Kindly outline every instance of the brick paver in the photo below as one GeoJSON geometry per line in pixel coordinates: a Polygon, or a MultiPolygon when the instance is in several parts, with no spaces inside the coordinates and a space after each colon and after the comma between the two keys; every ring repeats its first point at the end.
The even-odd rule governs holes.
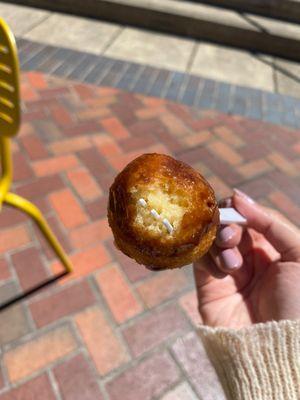
{"type": "MultiPolygon", "coordinates": [[[[106,218],[108,189],[118,171],[130,160],[140,154],[151,151],[166,152],[190,164],[205,175],[214,188],[218,198],[230,195],[234,186],[246,191],[256,199],[279,210],[300,226],[300,158],[299,131],[289,128],[233,115],[227,115],[215,110],[206,110],[109,87],[96,87],[31,72],[23,74],[22,89],[24,110],[20,136],[14,140],[15,179],[14,188],[16,192],[30,199],[40,207],[74,264],[74,272],[31,298],[0,312],[0,331],[0,400],[40,398],[46,399],[122,400],[225,399],[221,387],[201,344],[194,332],[200,321],[191,267],[158,273],[151,272],[116,250],[106,218]]],[[[62,267],[47,244],[25,215],[5,206],[0,215],[0,301],[4,301],[61,271],[62,267]]],[[[189,84],[189,90],[181,94],[185,100],[196,95],[189,84]]]]}
{"type": "Polygon", "coordinates": [[[58,214],[65,227],[69,229],[82,225],[87,222],[87,217],[81,207],[78,201],[69,189],[64,190],[50,195],[50,201],[53,207],[58,214]]]}
{"type": "Polygon", "coordinates": [[[41,253],[34,247],[30,247],[16,253],[12,255],[12,261],[19,280],[21,286],[24,290],[29,289],[47,278],[48,275],[41,257],[41,253]],[[28,260],[31,260],[30,267],[28,264],[28,260]]]}
{"type": "Polygon", "coordinates": [[[80,282],[66,288],[61,289],[42,298],[34,300],[29,307],[33,318],[37,326],[41,327],[70,314],[75,313],[87,307],[95,302],[95,297],[88,283],[84,281],[85,282],[80,282]],[[47,309],[48,313],[45,313],[45,309],[47,309]]]}
{"type": "Polygon", "coordinates": [[[173,305],[147,315],[137,320],[135,324],[123,330],[123,334],[131,351],[134,356],[138,356],[151,349],[163,341],[173,337],[179,336],[185,331],[189,330],[189,325],[180,310],[174,305],[173,305]]]}
{"type": "Polygon", "coordinates": [[[190,382],[191,382],[200,398],[204,398],[210,400],[214,400],[217,398],[223,399],[223,393],[219,383],[216,379],[216,372],[212,367],[207,357],[204,347],[195,333],[190,333],[176,341],[173,347],[173,352],[175,357],[189,377],[190,382]],[[198,363],[197,360],[201,360],[201,363],[198,363]]]}
{"type": "Polygon", "coordinates": [[[4,281],[10,278],[11,274],[10,275],[9,266],[5,259],[0,259],[0,280],[3,281],[4,281]]]}
{"type": "MultiPolygon", "coordinates": [[[[26,313],[24,308],[21,304],[17,304],[8,309],[3,310],[0,314],[0,322],[1,326],[0,335],[0,347],[15,340],[20,339],[25,335],[30,332],[30,323],[26,317],[26,313]]],[[[9,281],[1,286],[0,297],[0,302],[6,301],[13,296],[17,294],[17,288],[15,283],[9,281]]]]}
{"type": "Polygon", "coordinates": [[[179,372],[174,362],[168,353],[164,353],[162,354],[157,354],[143,361],[138,365],[128,370],[107,384],[107,390],[111,400],[119,400],[121,392],[123,400],[139,399],[150,400],[164,391],[178,380],[179,376],[179,372]],[[152,379],[148,379],[150,375],[152,379]]]}
{"type": "Polygon", "coordinates": [[[124,363],[129,359],[124,346],[113,332],[112,328],[100,309],[96,308],[89,309],[80,314],[76,318],[76,322],[83,339],[88,349],[97,369],[102,376],[124,363]]]}
{"type": "Polygon", "coordinates": [[[103,400],[103,398],[97,380],[97,376],[84,356],[80,354],[70,359],[55,367],[53,371],[64,400],[103,400]]]}
{"type": "Polygon", "coordinates": [[[45,400],[56,400],[55,394],[51,385],[49,378],[48,378],[45,373],[27,382],[8,392],[4,392],[3,394],[0,394],[0,400],[26,400],[38,398],[41,398],[45,400]]]}
{"type": "Polygon", "coordinates": [[[201,322],[200,316],[198,310],[198,308],[197,295],[195,290],[192,290],[181,297],[179,301],[180,306],[182,307],[191,321],[195,326],[198,326],[201,322]]]}
{"type": "Polygon", "coordinates": [[[186,286],[188,282],[186,276],[182,270],[177,269],[173,271],[167,271],[163,274],[154,276],[146,281],[140,284],[137,288],[138,292],[148,308],[155,306],[172,297],[177,293],[181,292],[186,286]]]}
{"type": "Polygon", "coordinates": [[[166,394],[166,395],[162,397],[162,400],[197,400],[198,397],[196,395],[190,386],[186,383],[182,383],[167,393],[166,394]]]}
{"type": "Polygon", "coordinates": [[[8,251],[16,249],[29,243],[30,243],[30,235],[28,230],[26,226],[21,225],[21,226],[9,228],[1,231],[0,253],[3,254],[8,251]]]}
{"type": "Polygon", "coordinates": [[[143,309],[142,305],[137,300],[135,295],[117,265],[112,265],[99,273],[96,277],[97,282],[104,297],[107,302],[112,313],[115,319],[118,323],[122,323],[134,316],[140,313],[143,309]]]}
{"type": "Polygon", "coordinates": [[[3,358],[4,364],[7,369],[9,378],[11,382],[15,382],[37,371],[41,368],[75,350],[76,346],[76,342],[71,330],[67,327],[61,327],[46,333],[45,333],[37,338],[33,338],[29,341],[14,348],[5,353],[3,358]]]}

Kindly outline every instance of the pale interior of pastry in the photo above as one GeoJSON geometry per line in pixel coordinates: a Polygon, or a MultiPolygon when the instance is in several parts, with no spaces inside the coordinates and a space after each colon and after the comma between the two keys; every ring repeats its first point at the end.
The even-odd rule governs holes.
{"type": "Polygon", "coordinates": [[[131,192],[133,200],[136,204],[136,215],[134,223],[140,228],[141,227],[154,236],[165,236],[172,235],[180,226],[183,216],[188,208],[188,200],[186,194],[179,189],[174,190],[166,185],[165,187],[159,186],[154,184],[145,186],[137,187],[132,188],[131,192]]]}

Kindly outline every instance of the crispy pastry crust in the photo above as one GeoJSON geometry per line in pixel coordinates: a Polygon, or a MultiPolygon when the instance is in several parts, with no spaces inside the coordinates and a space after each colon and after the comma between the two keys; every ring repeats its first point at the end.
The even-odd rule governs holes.
{"type": "Polygon", "coordinates": [[[108,208],[108,220],[114,236],[116,246],[124,253],[138,262],[154,269],[170,269],[186,265],[202,257],[209,249],[214,241],[219,223],[219,212],[214,192],[208,182],[196,171],[188,165],[169,156],[155,153],[142,155],[131,162],[118,174],[110,189],[108,208]],[[169,234],[154,236],[143,227],[135,223],[138,207],[136,200],[132,194],[133,188],[141,188],[145,191],[149,187],[154,187],[163,187],[166,193],[177,193],[188,204],[182,217],[179,227],[170,236],[169,234]]]}

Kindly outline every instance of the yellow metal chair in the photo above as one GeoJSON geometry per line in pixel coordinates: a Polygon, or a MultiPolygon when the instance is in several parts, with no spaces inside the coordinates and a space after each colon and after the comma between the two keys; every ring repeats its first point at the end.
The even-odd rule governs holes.
{"type": "Polygon", "coordinates": [[[15,39],[9,27],[4,20],[0,17],[0,152],[2,172],[2,176],[0,176],[0,211],[4,203],[21,210],[27,214],[34,220],[57,255],[63,264],[67,272],[72,272],[72,267],[71,262],[63,250],[40,211],[36,206],[27,200],[9,191],[11,185],[13,172],[12,159],[10,144],[11,138],[17,135],[20,124],[20,113],[19,66],[17,51],[15,39]]]}

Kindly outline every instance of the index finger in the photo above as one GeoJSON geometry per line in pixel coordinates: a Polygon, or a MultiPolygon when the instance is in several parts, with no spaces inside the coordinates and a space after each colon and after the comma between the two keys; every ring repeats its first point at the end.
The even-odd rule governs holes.
{"type": "Polygon", "coordinates": [[[291,225],[286,223],[281,219],[269,213],[262,207],[242,192],[235,190],[235,193],[233,197],[233,203],[236,208],[247,220],[248,227],[250,227],[263,234],[272,245],[281,255],[281,259],[284,261],[298,261],[300,258],[300,232],[296,227],[292,229],[291,225]]]}

